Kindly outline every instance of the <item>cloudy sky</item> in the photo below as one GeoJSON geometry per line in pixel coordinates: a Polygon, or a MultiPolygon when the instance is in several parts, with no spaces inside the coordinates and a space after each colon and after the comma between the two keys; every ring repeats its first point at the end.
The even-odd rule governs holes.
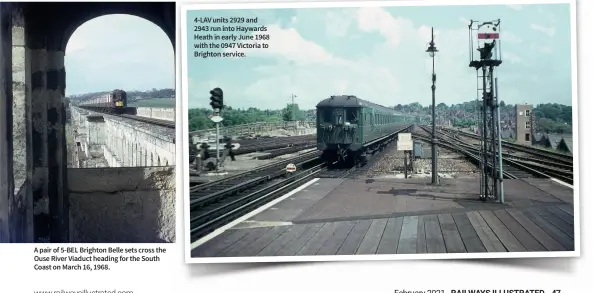
{"type": "MultiPolygon", "coordinates": [[[[537,5],[453,6],[285,9],[206,11],[188,11],[188,21],[198,17],[238,16],[257,17],[259,24],[266,25],[271,39],[269,49],[246,49],[247,58],[188,58],[189,86],[189,107],[208,107],[210,89],[219,85],[225,92],[225,103],[233,107],[281,108],[289,101],[292,93],[298,96],[296,102],[303,108],[313,108],[317,102],[334,94],[352,94],[386,106],[415,102],[427,105],[431,103],[431,60],[425,51],[431,36],[430,27],[434,25],[437,45],[439,52],[436,59],[437,87],[437,102],[458,103],[476,98],[476,70],[469,68],[469,19],[488,21],[502,18],[502,40],[503,62],[498,72],[500,96],[507,103],[543,103],[552,102],[570,105],[572,101],[570,30],[570,8],[568,4],[537,5]]],[[[189,42],[188,54],[193,54],[193,43],[189,42]]],[[[188,37],[191,41],[194,31],[188,30],[188,37]]]]}
{"type": "Polygon", "coordinates": [[[125,15],[108,15],[93,19],[83,24],[74,32],[67,45],[65,58],[66,74],[66,95],[103,91],[110,91],[117,88],[128,90],[149,90],[153,88],[175,88],[175,67],[174,50],[169,39],[161,28],[149,21],[135,16],[125,15]]]}

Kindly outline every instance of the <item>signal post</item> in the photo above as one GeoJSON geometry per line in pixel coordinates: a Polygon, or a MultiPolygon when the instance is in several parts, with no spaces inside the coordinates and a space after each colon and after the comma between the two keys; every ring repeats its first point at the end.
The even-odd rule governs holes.
{"type": "Polygon", "coordinates": [[[210,93],[211,97],[210,98],[211,101],[210,104],[214,111],[214,115],[209,119],[216,124],[216,168],[216,173],[219,170],[220,156],[219,152],[220,148],[220,142],[219,144],[220,136],[220,123],[224,119],[220,116],[220,112],[223,107],[223,91],[218,87],[211,90],[210,93]]]}
{"type": "Polygon", "coordinates": [[[497,199],[504,204],[502,153],[500,129],[500,113],[497,92],[497,84],[496,69],[502,64],[500,40],[500,19],[493,21],[481,22],[470,20],[469,29],[470,67],[476,70],[477,98],[479,109],[477,117],[481,140],[480,149],[481,181],[480,200],[485,201],[489,199],[497,199]],[[480,53],[475,59],[475,51],[480,53]]]}

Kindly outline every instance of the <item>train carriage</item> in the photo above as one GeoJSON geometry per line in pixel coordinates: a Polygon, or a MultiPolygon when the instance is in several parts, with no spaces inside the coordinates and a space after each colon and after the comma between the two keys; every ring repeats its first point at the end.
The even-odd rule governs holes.
{"type": "Polygon", "coordinates": [[[342,95],[340,96],[332,96],[322,101],[317,104],[317,148],[323,152],[324,159],[330,162],[341,161],[349,165],[360,164],[365,164],[370,154],[376,151],[383,144],[376,144],[380,139],[394,133],[407,124],[403,117],[396,111],[356,97],[352,95],[342,95]]]}
{"type": "Polygon", "coordinates": [[[102,110],[119,113],[124,113],[127,109],[128,106],[127,101],[127,95],[126,91],[117,89],[112,92],[92,97],[85,100],[79,103],[80,106],[85,107],[90,109],[93,108],[97,110],[102,110]]]}

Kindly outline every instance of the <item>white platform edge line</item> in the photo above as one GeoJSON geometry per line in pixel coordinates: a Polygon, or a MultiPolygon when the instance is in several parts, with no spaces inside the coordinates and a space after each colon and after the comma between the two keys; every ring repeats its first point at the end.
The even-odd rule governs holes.
{"type": "Polygon", "coordinates": [[[191,244],[190,250],[192,250],[201,245],[221,234],[227,230],[252,217],[268,209],[276,204],[301,191],[312,184],[319,180],[319,178],[314,178],[295,189],[284,195],[254,210],[220,228],[217,229],[211,233],[200,239],[191,244]]]}
{"type": "Polygon", "coordinates": [[[567,183],[555,178],[549,178],[553,181],[557,183],[566,187],[568,187],[572,189],[574,189],[574,186],[568,183],[567,183]]]}

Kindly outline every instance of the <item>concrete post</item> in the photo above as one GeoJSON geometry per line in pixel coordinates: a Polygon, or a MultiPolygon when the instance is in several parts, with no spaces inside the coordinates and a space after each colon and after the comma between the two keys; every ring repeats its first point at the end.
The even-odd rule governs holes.
{"type": "Polygon", "coordinates": [[[121,164],[124,155],[123,151],[124,147],[124,142],[123,138],[118,137],[118,144],[116,157],[121,164]]]}
{"type": "Polygon", "coordinates": [[[47,52],[45,48],[45,31],[41,26],[37,26],[35,22],[27,21],[25,29],[28,32],[36,32],[26,34],[26,42],[31,60],[30,79],[31,77],[31,94],[32,140],[33,178],[32,183],[33,195],[34,231],[34,242],[49,242],[50,238],[50,220],[49,209],[48,186],[47,121],[47,104],[48,94],[46,90],[47,82],[46,72],[47,70],[47,52]]]}
{"type": "Polygon", "coordinates": [[[12,237],[10,221],[12,200],[14,191],[14,184],[12,163],[13,159],[12,150],[12,69],[11,61],[12,59],[11,36],[11,4],[7,3],[0,3],[0,196],[0,227],[0,243],[11,242],[12,237]]]}
{"type": "Polygon", "coordinates": [[[142,146],[139,144],[137,144],[136,155],[136,165],[137,167],[141,167],[143,166],[142,155],[142,146]]]}
{"type": "Polygon", "coordinates": [[[52,220],[50,228],[50,238],[53,243],[62,243],[69,242],[69,209],[68,211],[69,203],[66,182],[66,172],[67,164],[65,136],[65,117],[64,98],[65,82],[64,59],[64,52],[56,50],[48,50],[48,60],[47,83],[48,98],[47,111],[48,145],[48,186],[49,208],[52,220]]]}
{"type": "Polygon", "coordinates": [[[104,116],[93,115],[87,116],[88,122],[87,135],[88,145],[104,145],[106,137],[105,132],[105,123],[103,117],[104,116]]]}
{"type": "Polygon", "coordinates": [[[127,167],[130,166],[130,152],[131,144],[129,140],[127,138],[125,141],[125,146],[124,151],[125,153],[123,159],[123,167],[127,167]]]}
{"type": "Polygon", "coordinates": [[[129,146],[127,150],[127,159],[128,163],[127,166],[130,167],[134,166],[133,153],[134,155],[134,144],[133,142],[129,142],[129,146]]]}
{"type": "Polygon", "coordinates": [[[87,145],[89,150],[90,158],[95,158],[104,156],[104,151],[103,147],[106,142],[106,127],[104,117],[100,115],[88,115],[87,118],[87,145]]]}
{"type": "MultiPolygon", "coordinates": [[[[105,132],[106,138],[105,146],[104,147],[111,152],[111,151],[113,148],[113,139],[110,131],[109,130],[109,124],[108,126],[106,122],[105,132]]],[[[109,159],[107,156],[108,155],[104,152],[106,160],[108,160],[108,164],[110,164],[109,159]]]]}
{"type": "Polygon", "coordinates": [[[30,62],[26,48],[24,16],[20,6],[14,5],[12,8],[12,80],[13,102],[13,171],[15,182],[14,188],[19,191],[15,193],[15,203],[14,208],[18,210],[15,214],[13,227],[19,231],[15,234],[18,239],[14,239],[18,242],[33,242],[34,238],[33,219],[33,200],[31,184],[32,180],[32,128],[31,117],[30,62]]]}
{"type": "Polygon", "coordinates": [[[117,158],[120,166],[122,166],[124,163],[125,154],[124,149],[125,151],[126,142],[124,137],[123,137],[119,139],[119,145],[117,158]]]}
{"type": "Polygon", "coordinates": [[[137,162],[136,153],[136,152],[138,145],[137,143],[133,143],[132,145],[131,152],[131,167],[136,167],[137,162]]]}

